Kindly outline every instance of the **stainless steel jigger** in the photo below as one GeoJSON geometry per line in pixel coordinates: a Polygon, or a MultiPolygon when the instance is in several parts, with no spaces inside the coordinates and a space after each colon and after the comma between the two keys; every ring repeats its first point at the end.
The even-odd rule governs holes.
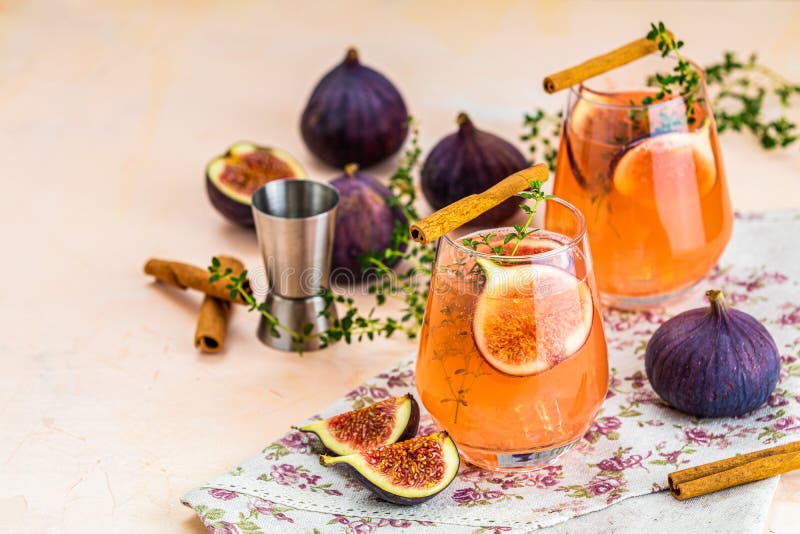
{"type": "MultiPolygon", "coordinates": [[[[332,304],[328,314],[321,315],[326,303],[318,292],[327,285],[330,271],[336,208],[339,201],[338,192],[330,185],[308,180],[284,179],[270,182],[261,187],[252,195],[252,208],[259,244],[266,269],[267,288],[266,310],[284,325],[301,334],[308,323],[315,325],[311,333],[328,330],[330,320],[337,318],[336,307],[332,304]]],[[[262,317],[257,333],[262,342],[276,349],[292,351],[298,347],[288,333],[279,330],[280,337],[273,337],[266,318],[262,317]]],[[[313,350],[319,348],[319,340],[314,337],[302,344],[302,350],[313,350]]]]}

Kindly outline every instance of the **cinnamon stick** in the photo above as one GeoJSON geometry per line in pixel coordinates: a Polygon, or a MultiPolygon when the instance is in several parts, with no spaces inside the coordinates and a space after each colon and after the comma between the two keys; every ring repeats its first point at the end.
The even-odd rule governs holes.
{"type": "Polygon", "coordinates": [[[416,241],[423,244],[429,243],[465,224],[514,195],[529,188],[531,181],[547,181],[549,173],[546,164],[541,163],[512,174],[482,193],[467,196],[437,211],[416,223],[411,225],[410,230],[411,237],[416,241]]]}
{"type": "MultiPolygon", "coordinates": [[[[591,78],[627,64],[650,54],[658,50],[657,41],[644,37],[633,41],[607,53],[597,56],[577,65],[553,74],[544,78],[543,85],[546,92],[551,94],[581,83],[591,78]]],[[[668,35],[673,39],[673,34],[667,30],[668,35]]]]}
{"type": "Polygon", "coordinates": [[[668,475],[668,482],[671,494],[677,499],[683,500],[743,484],[772,477],[792,470],[800,468],[800,441],[761,450],[674,472],[668,475]]]}
{"type": "Polygon", "coordinates": [[[224,280],[219,280],[213,283],[209,282],[210,275],[208,270],[181,262],[161,259],[149,259],[144,267],[144,272],[155,277],[157,280],[181,289],[191,288],[222,300],[231,301],[242,304],[246,303],[240,294],[232,301],[230,291],[225,287],[229,284],[224,280]]]}
{"type": "Polygon", "coordinates": [[[208,295],[206,295],[201,306],[194,337],[194,343],[195,347],[206,353],[214,353],[220,351],[224,346],[228,319],[231,303],[208,295]]]}
{"type": "MultiPolygon", "coordinates": [[[[207,294],[204,298],[198,317],[194,340],[195,347],[207,353],[214,353],[223,349],[226,335],[228,319],[231,305],[229,301],[220,299],[207,294]]],[[[227,267],[237,274],[244,272],[244,265],[236,258],[220,255],[220,268],[223,272],[227,267]]]]}

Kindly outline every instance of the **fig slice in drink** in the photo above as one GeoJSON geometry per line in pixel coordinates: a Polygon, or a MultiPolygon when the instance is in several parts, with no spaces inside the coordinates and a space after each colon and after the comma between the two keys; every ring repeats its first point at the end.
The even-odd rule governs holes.
{"type": "Polygon", "coordinates": [[[681,193],[701,198],[710,192],[716,182],[717,176],[714,154],[711,143],[708,120],[694,132],[677,131],[641,137],[628,144],[611,162],[610,171],[615,189],[624,195],[641,200],[649,200],[654,203],[658,193],[681,193]]]}
{"type": "Polygon", "coordinates": [[[586,282],[559,268],[548,265],[530,264],[499,264],[484,258],[475,259],[486,275],[486,284],[477,299],[472,327],[475,344],[479,352],[490,365],[502,373],[515,376],[529,376],[546,371],[573,355],[584,345],[592,327],[593,309],[591,292],[586,282]]]}

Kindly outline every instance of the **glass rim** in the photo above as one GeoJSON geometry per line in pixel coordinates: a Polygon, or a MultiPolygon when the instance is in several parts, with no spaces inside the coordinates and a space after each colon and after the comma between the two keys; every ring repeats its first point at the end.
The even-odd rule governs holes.
{"type": "MultiPolygon", "coordinates": [[[[555,197],[544,200],[544,203],[549,202],[555,202],[562,205],[570,211],[576,219],[578,226],[576,235],[567,242],[553,249],[547,251],[534,254],[510,256],[506,255],[481,252],[472,249],[453,239],[447,233],[439,238],[445,241],[455,248],[460,250],[471,256],[483,258],[493,261],[520,261],[544,258],[548,258],[564,252],[571,248],[574,248],[580,241],[585,239],[587,229],[585,216],[575,206],[560,197],[555,197]]],[[[495,227],[493,228],[485,228],[484,230],[490,230],[501,227],[495,227]]],[[[481,232],[482,230],[476,230],[476,232],[481,232]]]]}
{"type": "Polygon", "coordinates": [[[613,96],[621,92],[618,90],[613,92],[596,90],[586,86],[584,82],[572,86],[568,89],[576,98],[584,100],[595,106],[613,109],[636,110],[640,110],[656,108],[667,105],[674,101],[679,99],[684,101],[687,96],[695,95],[705,84],[706,78],[704,70],[692,59],[685,57],[684,59],[696,69],[700,76],[700,82],[688,95],[674,94],[668,98],[645,105],[643,104],[632,105],[628,104],[616,104],[600,101],[591,97],[591,95],[604,96],[613,96]]]}

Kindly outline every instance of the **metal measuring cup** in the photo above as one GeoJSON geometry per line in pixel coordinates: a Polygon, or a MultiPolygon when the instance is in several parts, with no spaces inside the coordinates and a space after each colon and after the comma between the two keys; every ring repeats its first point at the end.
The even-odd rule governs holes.
{"type": "MultiPolygon", "coordinates": [[[[339,193],[332,187],[324,183],[308,180],[282,179],[269,182],[257,190],[252,197],[252,208],[258,240],[266,271],[267,286],[266,309],[283,325],[301,334],[306,324],[314,325],[309,335],[327,330],[330,322],[337,317],[334,303],[323,315],[326,304],[319,292],[327,286],[330,272],[336,209],[339,202],[339,193]]],[[[299,348],[288,333],[280,332],[280,337],[273,336],[266,317],[262,317],[257,332],[259,339],[270,347],[282,350],[313,350],[319,348],[319,338],[308,336],[299,348]]]]}

